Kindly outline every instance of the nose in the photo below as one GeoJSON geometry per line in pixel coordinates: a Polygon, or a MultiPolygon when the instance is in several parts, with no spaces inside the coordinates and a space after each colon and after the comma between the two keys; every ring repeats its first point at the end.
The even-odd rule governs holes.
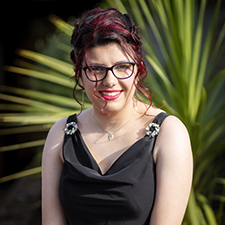
{"type": "Polygon", "coordinates": [[[112,87],[116,85],[118,81],[116,77],[114,75],[111,70],[108,70],[107,74],[104,80],[103,79],[103,83],[105,86],[112,87]]]}

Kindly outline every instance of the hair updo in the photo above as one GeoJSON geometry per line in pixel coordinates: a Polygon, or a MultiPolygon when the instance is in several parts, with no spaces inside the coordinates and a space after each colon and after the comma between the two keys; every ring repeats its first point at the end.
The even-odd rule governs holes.
{"type": "Polygon", "coordinates": [[[81,75],[81,65],[86,55],[89,48],[93,47],[102,46],[106,45],[110,43],[115,43],[119,44],[123,51],[133,58],[138,68],[136,76],[136,80],[135,85],[137,90],[149,99],[149,108],[152,104],[151,97],[151,93],[150,89],[144,86],[143,81],[147,75],[147,71],[144,62],[142,52],[142,43],[139,35],[139,31],[138,27],[134,24],[130,15],[128,14],[123,14],[116,9],[111,8],[104,10],[99,8],[95,8],[87,13],[81,20],[82,21],[76,20],[75,23],[75,27],[71,38],[71,42],[73,49],[70,54],[71,59],[75,65],[75,75],[74,77],[75,81],[74,96],[75,100],[80,104],[76,96],[78,92],[84,89],[79,83],[79,79],[81,75]],[[81,89],[76,91],[78,85],[81,89]]]}

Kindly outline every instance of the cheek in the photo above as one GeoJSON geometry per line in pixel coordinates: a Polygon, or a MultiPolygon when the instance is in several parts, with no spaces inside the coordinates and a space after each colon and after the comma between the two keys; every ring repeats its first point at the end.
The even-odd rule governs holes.
{"type": "Polygon", "coordinates": [[[126,93],[127,97],[130,96],[132,97],[134,94],[136,89],[135,84],[135,80],[133,79],[129,80],[128,82],[128,80],[120,84],[122,85],[124,90],[126,93]]]}
{"type": "Polygon", "coordinates": [[[82,76],[82,83],[85,90],[87,97],[91,100],[89,101],[93,101],[94,98],[96,98],[96,90],[98,86],[98,82],[97,84],[94,82],[89,81],[86,77],[82,76]]]}
{"type": "Polygon", "coordinates": [[[86,81],[88,80],[83,80],[83,86],[89,98],[90,95],[94,95],[93,94],[96,90],[96,84],[94,82],[86,81]]]}
{"type": "Polygon", "coordinates": [[[95,86],[95,83],[88,80],[83,71],[82,70],[81,78],[80,76],[80,81],[86,92],[90,91],[91,88],[92,90],[95,86]]]}

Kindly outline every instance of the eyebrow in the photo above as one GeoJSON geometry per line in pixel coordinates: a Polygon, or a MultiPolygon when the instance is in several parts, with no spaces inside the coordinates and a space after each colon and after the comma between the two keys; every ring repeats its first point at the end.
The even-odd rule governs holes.
{"type": "MultiPolygon", "coordinates": [[[[91,63],[87,66],[104,66],[109,67],[107,65],[99,63],[91,63]]],[[[126,61],[123,60],[115,62],[112,66],[117,64],[121,63],[134,62],[132,61],[126,61]]]]}

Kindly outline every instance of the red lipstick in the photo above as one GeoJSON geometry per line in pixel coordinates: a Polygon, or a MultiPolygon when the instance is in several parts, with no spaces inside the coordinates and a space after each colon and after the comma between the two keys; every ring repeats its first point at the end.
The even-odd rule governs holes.
{"type": "Polygon", "coordinates": [[[99,92],[101,96],[102,97],[106,100],[114,100],[118,98],[119,98],[120,94],[121,96],[122,90],[101,90],[103,91],[99,91],[99,92]]]}

